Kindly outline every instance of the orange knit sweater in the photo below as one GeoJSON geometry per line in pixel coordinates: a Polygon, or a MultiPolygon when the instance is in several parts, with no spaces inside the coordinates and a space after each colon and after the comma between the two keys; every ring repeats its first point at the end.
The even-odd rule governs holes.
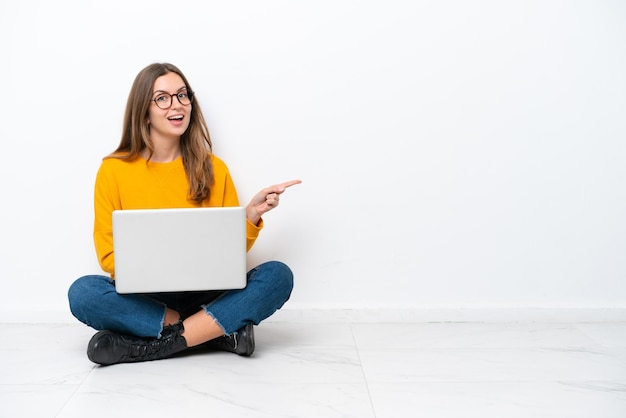
{"type": "MultiPolygon", "coordinates": [[[[211,188],[210,197],[199,206],[187,199],[188,193],[188,183],[181,157],[169,163],[148,162],[142,158],[138,158],[133,161],[125,161],[115,158],[104,159],[98,171],[95,184],[94,208],[95,212],[94,233],[94,241],[98,260],[102,269],[114,278],[114,255],[112,231],[112,211],[123,209],[174,208],[209,207],[239,206],[238,196],[227,166],[223,161],[212,155],[215,182],[211,188]]],[[[257,225],[247,222],[247,250],[251,248],[264,224],[262,220],[257,225]]]]}

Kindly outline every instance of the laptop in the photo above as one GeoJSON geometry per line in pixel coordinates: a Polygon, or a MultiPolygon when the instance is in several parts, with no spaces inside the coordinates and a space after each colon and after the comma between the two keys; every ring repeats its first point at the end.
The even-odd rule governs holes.
{"type": "Polygon", "coordinates": [[[115,259],[115,280],[117,292],[121,294],[240,289],[246,287],[246,216],[244,207],[216,207],[208,208],[147,209],[113,211],[113,239],[115,259]]]}

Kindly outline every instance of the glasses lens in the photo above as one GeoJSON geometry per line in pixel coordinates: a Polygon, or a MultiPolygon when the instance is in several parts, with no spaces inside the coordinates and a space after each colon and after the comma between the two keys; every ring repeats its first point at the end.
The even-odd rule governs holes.
{"type": "Polygon", "coordinates": [[[159,108],[166,109],[170,107],[172,102],[171,103],[172,98],[170,95],[166,94],[160,94],[154,98],[154,101],[159,108]]]}
{"type": "Polygon", "coordinates": [[[177,94],[177,97],[179,101],[182,105],[188,105],[191,103],[192,93],[185,90],[186,91],[182,91],[177,94]]]}

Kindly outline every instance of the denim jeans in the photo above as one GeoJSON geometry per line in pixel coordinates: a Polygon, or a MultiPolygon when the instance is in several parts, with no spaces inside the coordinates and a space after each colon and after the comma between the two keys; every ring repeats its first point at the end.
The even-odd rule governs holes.
{"type": "Polygon", "coordinates": [[[247,275],[247,286],[243,289],[223,291],[191,292],[144,294],[117,294],[114,281],[110,277],[101,275],[90,275],[79,278],[69,288],[68,295],[71,312],[78,320],[97,330],[106,330],[143,337],[159,338],[163,329],[163,323],[167,307],[178,311],[183,319],[203,309],[209,315],[211,315],[228,336],[248,324],[258,324],[283,306],[290,296],[293,286],[293,275],[289,267],[279,261],[271,261],[262,264],[249,271],[247,275]]]}

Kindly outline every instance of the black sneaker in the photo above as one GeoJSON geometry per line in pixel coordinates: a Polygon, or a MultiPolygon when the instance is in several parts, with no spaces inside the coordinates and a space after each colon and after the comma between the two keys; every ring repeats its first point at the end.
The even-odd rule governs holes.
{"type": "Polygon", "coordinates": [[[167,358],[188,348],[185,339],[181,335],[184,329],[182,322],[165,328],[160,339],[149,338],[145,338],[128,335],[120,334],[110,331],[101,331],[95,334],[91,339],[88,345],[87,354],[89,359],[93,362],[102,365],[109,365],[123,363],[149,361],[167,358]]]}
{"type": "Polygon", "coordinates": [[[229,336],[222,336],[197,346],[199,347],[235,353],[242,356],[248,357],[252,355],[255,349],[254,332],[253,324],[249,324],[229,336]]]}

